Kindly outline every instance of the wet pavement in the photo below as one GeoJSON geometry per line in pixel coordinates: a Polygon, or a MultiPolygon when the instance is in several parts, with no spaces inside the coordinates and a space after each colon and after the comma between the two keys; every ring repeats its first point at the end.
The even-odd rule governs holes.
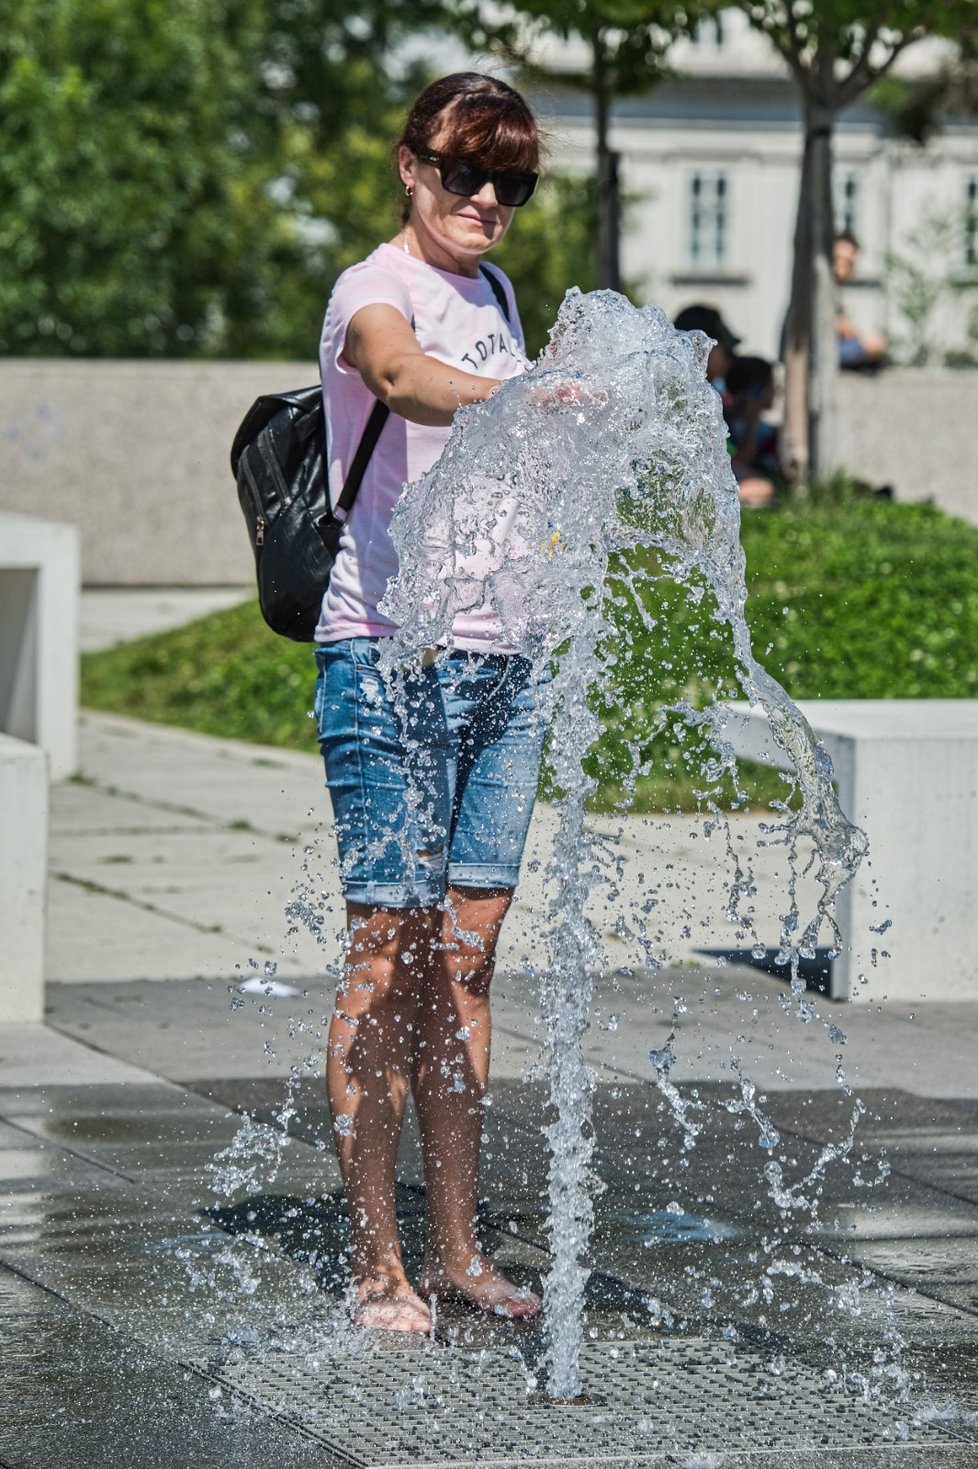
{"type": "MultiPolygon", "coordinates": [[[[727,947],[705,924],[656,972],[613,959],[596,992],[589,1055],[595,1070],[596,1212],[582,1369],[587,1401],[555,1405],[545,1398],[541,1330],[443,1308],[430,1341],[365,1337],[348,1326],[343,1306],[346,1223],[319,1072],[338,922],[315,761],[88,717],[83,728],[83,778],[53,791],[48,1024],[0,1031],[0,1465],[5,1469],[143,1469],[444,1466],[507,1469],[521,1465],[684,1466],[688,1469],[975,1469],[978,1464],[978,1006],[839,1006],[810,995],[816,1014],[800,1020],[781,979],[740,956],[719,966],[700,951],[727,947]],[[683,1112],[668,1107],[647,1054],[671,1035],[683,1112]],[[313,933],[295,912],[314,893],[320,925],[313,933]]],[[[482,1233],[503,1267],[532,1285],[547,1271],[545,1107],[536,998],[522,963],[536,954],[541,896],[531,872],[523,908],[504,945],[496,988],[493,1102],[487,1110],[482,1233]]],[[[710,857],[678,822],[656,824],[661,869],[694,851],[676,900],[700,912],[710,857]]],[[[424,1201],[417,1144],[409,1126],[401,1153],[399,1207],[410,1264],[419,1259],[424,1201]]]]}
{"type": "MultiPolygon", "coordinates": [[[[600,1180],[582,1369],[587,1402],[554,1406],[544,1397],[541,1331],[444,1309],[431,1341],[365,1340],[343,1316],[345,1218],[315,1055],[325,998],[321,983],[301,997],[246,991],[212,980],[52,983],[47,1026],[3,1035],[0,1099],[0,1340],[0,1463],[7,1469],[200,1464],[262,1466],[526,1465],[847,1466],[978,1466],[978,1106],[974,1098],[939,1099],[896,1089],[862,1089],[858,1145],[802,1191],[819,1194],[818,1211],[779,1208],[769,1195],[754,1120],[730,1108],[731,1082],[706,1076],[682,1085],[702,1128],[692,1149],[651,1080],[597,1058],[595,1170],[600,1180]]],[[[543,1083],[525,1074],[536,1048],[526,1023],[520,1056],[511,980],[500,1007],[511,1031],[487,1114],[483,1234],[504,1268],[534,1286],[547,1268],[543,1083]]],[[[782,1137],[776,1155],[793,1181],[812,1174],[826,1145],[846,1136],[854,1098],[837,1085],[764,1091],[763,1114],[782,1137]]],[[[423,1206],[419,1157],[410,1129],[402,1152],[399,1208],[411,1266],[419,1260],[423,1206]]],[[[715,973],[676,970],[646,978],[650,1011],[677,991],[710,993],[709,1025],[725,1023],[715,973]]],[[[754,1001],[776,1000],[776,980],[747,973],[754,1001]]],[[[704,1040],[694,1019],[683,1036],[692,1057],[704,1040]]],[[[597,1006],[622,990],[609,980],[597,1006]]]]}

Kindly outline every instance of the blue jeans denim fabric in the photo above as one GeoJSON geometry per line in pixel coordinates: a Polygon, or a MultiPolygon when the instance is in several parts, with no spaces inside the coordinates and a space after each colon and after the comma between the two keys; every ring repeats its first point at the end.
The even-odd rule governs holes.
{"type": "Polygon", "coordinates": [[[430,667],[413,666],[403,673],[403,707],[393,698],[378,667],[377,638],[352,638],[318,647],[315,714],[334,814],[346,900],[392,909],[434,905],[443,899],[446,887],[515,888],[535,797],[547,712],[544,682],[534,682],[530,661],[518,656],[457,651],[442,653],[430,667]]]}

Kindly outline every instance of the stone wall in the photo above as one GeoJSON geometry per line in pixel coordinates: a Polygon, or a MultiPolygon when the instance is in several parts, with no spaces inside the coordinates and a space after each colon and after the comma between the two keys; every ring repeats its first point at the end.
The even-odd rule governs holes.
{"type": "Polygon", "coordinates": [[[234,432],[254,398],[263,392],[298,387],[317,380],[315,363],[241,363],[0,358],[0,508],[72,522],[81,528],[83,582],[87,585],[152,586],[214,586],[247,584],[253,577],[253,561],[227,457],[234,432]]]}
{"type": "MultiPolygon", "coordinates": [[[[251,582],[252,560],[228,463],[228,447],[243,413],[260,392],[299,386],[316,379],[315,364],[0,359],[0,508],[76,523],[81,529],[83,579],[86,585],[234,586],[251,582]]],[[[841,380],[842,460],[850,470],[875,484],[891,483],[900,499],[932,498],[946,510],[978,524],[978,373],[905,369],[869,377],[847,374],[841,380]]]]}
{"type": "Polygon", "coordinates": [[[874,376],[844,372],[840,378],[840,461],[850,473],[876,484],[891,483],[899,500],[933,500],[942,510],[978,525],[978,371],[935,369],[891,369],[874,376]]]}

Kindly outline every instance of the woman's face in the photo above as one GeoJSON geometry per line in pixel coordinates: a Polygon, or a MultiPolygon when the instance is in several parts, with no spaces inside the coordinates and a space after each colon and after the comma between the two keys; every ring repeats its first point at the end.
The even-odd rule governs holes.
{"type": "MultiPolygon", "coordinates": [[[[444,189],[436,165],[422,160],[407,146],[399,149],[399,169],[402,182],[413,191],[409,228],[417,239],[430,263],[450,271],[473,274],[480,257],[502,239],[512,219],[513,208],[498,204],[492,182],[488,178],[478,193],[466,198],[444,189]]],[[[442,127],[429,145],[433,154],[444,153],[450,157],[450,133],[442,127]]]]}

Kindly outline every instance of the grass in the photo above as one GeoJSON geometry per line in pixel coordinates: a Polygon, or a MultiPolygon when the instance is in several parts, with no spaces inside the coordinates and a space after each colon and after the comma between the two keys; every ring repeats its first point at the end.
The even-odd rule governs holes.
{"type": "MultiPolygon", "coordinates": [[[[747,617],[758,658],[795,698],[970,698],[978,691],[978,530],[927,506],[853,498],[811,502],[744,516],[742,535],[747,561],[747,617]]],[[[611,810],[632,783],[636,808],[695,807],[703,746],[665,707],[683,698],[700,708],[712,698],[738,697],[729,631],[715,620],[708,593],[697,602],[670,579],[649,552],[619,564],[610,608],[614,632],[606,651],[617,659],[601,711],[604,733],[589,766],[598,783],[595,807],[611,810]],[[631,747],[638,747],[639,774],[633,783],[631,747]],[[641,609],[629,589],[638,586],[641,609]]],[[[265,627],[253,602],[178,629],[83,658],[82,701],[93,708],[191,728],[205,733],[309,751],[316,749],[312,719],[314,667],[310,649],[281,640],[265,627]]],[[[772,771],[741,771],[753,802],[785,797],[785,782],[772,771]]]]}

